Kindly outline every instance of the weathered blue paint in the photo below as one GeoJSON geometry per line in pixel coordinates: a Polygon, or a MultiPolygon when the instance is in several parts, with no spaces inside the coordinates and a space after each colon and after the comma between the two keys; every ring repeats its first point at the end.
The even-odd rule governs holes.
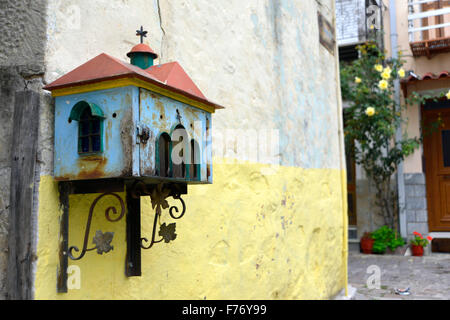
{"type": "Polygon", "coordinates": [[[132,147],[131,143],[133,134],[132,110],[139,108],[134,102],[133,96],[138,94],[137,89],[132,87],[125,87],[57,97],[55,101],[55,139],[54,174],[56,179],[69,180],[107,178],[132,175],[132,158],[137,155],[131,153],[132,147]],[[78,121],[68,121],[71,110],[80,100],[95,104],[102,110],[104,115],[102,136],[103,144],[103,152],[87,155],[78,155],[78,121]]]}
{"type": "Polygon", "coordinates": [[[55,138],[54,171],[55,178],[59,180],[74,180],[128,177],[137,177],[150,180],[182,181],[188,183],[205,183],[212,182],[212,173],[207,177],[207,164],[211,163],[212,153],[206,149],[211,140],[211,132],[206,132],[207,125],[211,127],[210,120],[211,114],[205,111],[142,88],[129,86],[124,87],[57,97],[55,101],[55,138]],[[157,160],[157,138],[164,132],[169,133],[173,141],[173,130],[179,124],[183,125],[188,135],[185,148],[186,160],[186,178],[161,178],[156,176],[157,160]],[[69,121],[71,112],[80,102],[97,106],[95,112],[103,112],[103,124],[102,137],[103,147],[102,152],[93,153],[86,155],[78,153],[78,118],[74,117],[69,121]],[[191,139],[195,140],[199,147],[199,156],[200,162],[196,165],[201,179],[191,179],[189,172],[190,158],[190,144],[191,139]],[[148,129],[148,140],[138,138],[139,128],[143,134],[148,129]]]}
{"type": "Polygon", "coordinates": [[[190,106],[186,104],[147,90],[141,88],[140,102],[140,123],[147,124],[150,131],[150,137],[145,147],[141,147],[140,151],[141,163],[141,175],[146,176],[150,176],[154,175],[154,170],[157,166],[156,157],[156,152],[151,152],[152,149],[156,149],[158,137],[164,132],[169,134],[173,145],[174,135],[174,131],[177,126],[181,124],[185,129],[188,136],[184,148],[187,161],[186,176],[186,180],[192,181],[188,175],[191,156],[190,153],[190,140],[193,139],[198,143],[200,155],[199,154],[200,164],[199,162],[201,181],[207,183],[207,161],[213,156],[206,153],[207,141],[211,141],[211,134],[206,134],[206,119],[211,117],[211,114],[203,110],[190,106]]]}
{"type": "Polygon", "coordinates": [[[86,101],[81,101],[77,103],[76,103],[72,109],[70,113],[69,119],[79,121],[81,115],[83,111],[86,107],[90,108],[91,112],[92,115],[97,117],[104,118],[104,116],[103,112],[100,107],[99,107],[93,103],[90,103],[86,101]]]}
{"type": "Polygon", "coordinates": [[[260,25],[258,16],[254,13],[252,13],[250,17],[252,21],[253,25],[253,29],[255,34],[260,40],[265,48],[267,49],[267,44],[263,34],[264,26],[260,25]]]}

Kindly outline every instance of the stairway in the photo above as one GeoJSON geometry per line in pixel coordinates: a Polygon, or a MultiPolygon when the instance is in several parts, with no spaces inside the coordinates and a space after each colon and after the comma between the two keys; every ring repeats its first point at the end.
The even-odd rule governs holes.
{"type": "Polygon", "coordinates": [[[359,252],[360,250],[360,241],[357,234],[357,226],[349,226],[348,229],[348,251],[351,252],[359,252]]]}

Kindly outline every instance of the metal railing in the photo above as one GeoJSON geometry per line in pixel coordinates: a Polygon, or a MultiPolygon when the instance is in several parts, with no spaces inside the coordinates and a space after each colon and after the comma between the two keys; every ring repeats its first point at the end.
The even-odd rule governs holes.
{"type": "Polygon", "coordinates": [[[367,38],[367,34],[365,10],[365,0],[336,0],[336,23],[337,27],[336,33],[337,41],[340,46],[349,45],[364,42],[367,38]]]}
{"type": "Polygon", "coordinates": [[[446,52],[450,52],[450,1],[436,0],[408,0],[408,29],[410,46],[414,56],[426,56],[429,58],[435,54],[446,52]]]}
{"type": "Polygon", "coordinates": [[[409,0],[408,3],[409,14],[408,17],[408,29],[410,42],[420,41],[424,40],[423,37],[423,31],[433,30],[448,27],[450,27],[450,22],[437,24],[423,25],[423,20],[431,17],[442,16],[446,14],[450,14],[450,7],[445,8],[441,8],[433,10],[422,11],[421,8],[423,4],[429,4],[439,2],[444,2],[440,0],[409,0]],[[417,34],[418,32],[420,32],[418,37],[417,34]]]}

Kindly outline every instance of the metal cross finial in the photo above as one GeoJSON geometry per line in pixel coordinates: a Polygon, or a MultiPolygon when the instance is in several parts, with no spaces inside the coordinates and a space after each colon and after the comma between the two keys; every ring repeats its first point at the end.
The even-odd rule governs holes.
{"type": "Polygon", "coordinates": [[[136,30],[136,36],[140,36],[140,43],[143,43],[143,38],[148,36],[147,35],[148,31],[144,31],[143,29],[143,25],[142,27],[141,25],[140,30],[136,30]]]}

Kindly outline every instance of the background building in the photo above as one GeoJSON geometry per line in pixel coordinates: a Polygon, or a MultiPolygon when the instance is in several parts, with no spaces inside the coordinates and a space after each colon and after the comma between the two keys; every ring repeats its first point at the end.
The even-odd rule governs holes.
{"type": "MultiPolygon", "coordinates": [[[[363,30],[376,21],[375,28],[385,32],[378,42],[387,52],[388,57],[393,55],[394,51],[400,51],[405,61],[404,69],[409,71],[401,86],[401,99],[405,99],[411,92],[415,91],[422,95],[436,96],[449,90],[448,70],[450,62],[449,44],[450,30],[450,3],[446,1],[392,1],[338,0],[336,8],[344,8],[336,11],[338,24],[342,21],[338,29],[342,29],[341,37],[338,41],[341,53],[341,61],[354,59],[357,54],[353,51],[348,55],[348,38],[355,39],[353,45],[365,40],[363,30]],[[366,20],[353,18],[351,26],[347,28],[346,12],[361,12],[361,6],[366,6],[366,20]],[[378,10],[379,19],[373,19],[374,9],[378,10]],[[359,28],[353,27],[358,22],[359,28]],[[393,48],[393,42],[398,48],[393,48]],[[396,29],[392,28],[394,22],[396,29]]],[[[438,102],[410,106],[405,114],[409,124],[404,128],[410,136],[419,136],[424,129],[423,123],[428,123],[440,116],[444,124],[437,132],[425,138],[424,144],[403,162],[395,181],[399,192],[400,218],[400,232],[403,237],[411,238],[414,231],[434,236],[433,251],[448,251],[448,242],[450,227],[449,187],[447,183],[449,142],[447,122],[449,109],[445,98],[438,102]]],[[[383,220],[376,217],[371,209],[373,189],[367,182],[364,173],[357,165],[354,170],[356,176],[349,176],[349,192],[349,208],[355,209],[349,212],[352,243],[357,243],[360,236],[366,231],[372,231],[383,224],[383,220]]],[[[348,158],[348,173],[352,172],[352,164],[348,158]]],[[[365,15],[361,13],[355,16],[365,15]]]]}

